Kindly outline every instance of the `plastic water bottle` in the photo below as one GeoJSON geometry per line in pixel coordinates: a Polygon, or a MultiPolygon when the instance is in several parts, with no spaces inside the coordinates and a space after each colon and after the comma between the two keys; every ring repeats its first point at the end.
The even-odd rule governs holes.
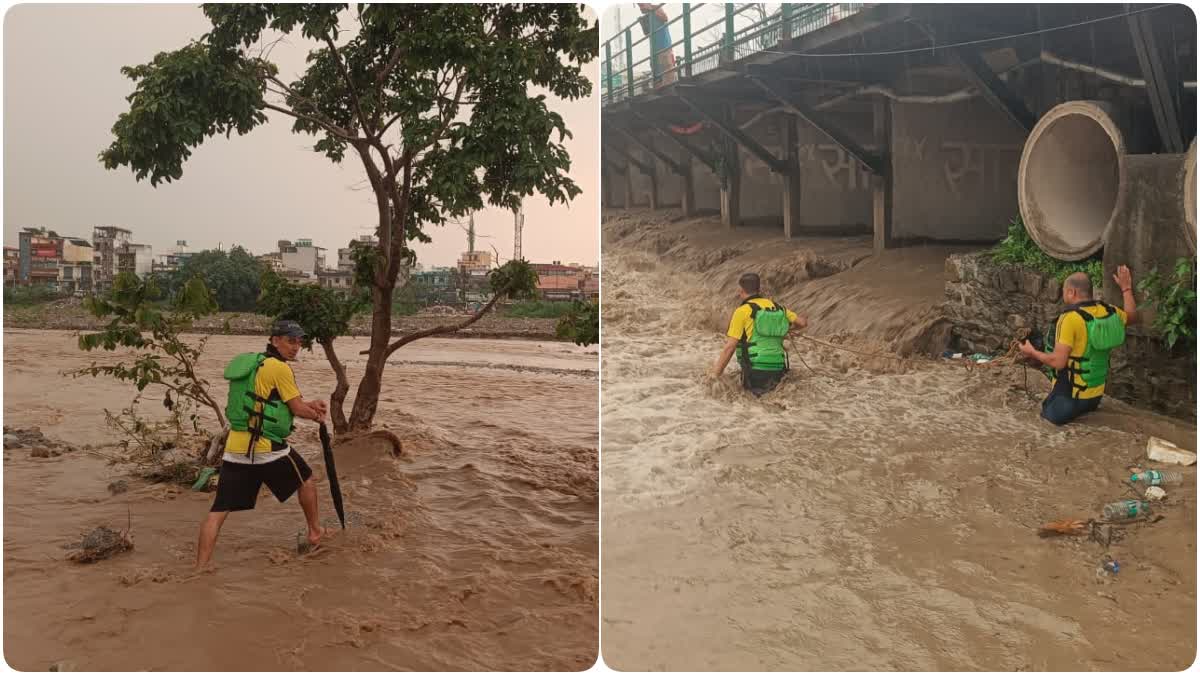
{"type": "Polygon", "coordinates": [[[1149,513],[1150,508],[1148,503],[1140,500],[1124,500],[1104,505],[1103,515],[1106,520],[1113,521],[1134,519],[1149,513]]]}
{"type": "Polygon", "coordinates": [[[1136,484],[1150,486],[1154,486],[1168,484],[1177,484],[1182,483],[1183,477],[1181,472],[1177,471],[1168,471],[1148,470],[1137,473],[1131,475],[1130,481],[1136,484]]]}

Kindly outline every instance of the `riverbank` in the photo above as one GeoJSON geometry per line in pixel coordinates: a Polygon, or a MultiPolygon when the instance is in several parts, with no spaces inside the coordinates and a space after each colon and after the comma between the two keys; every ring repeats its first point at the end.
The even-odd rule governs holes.
{"type": "MultiPolygon", "coordinates": [[[[54,330],[97,330],[108,322],[92,316],[83,306],[81,299],[73,298],[34,305],[4,307],[4,328],[54,330]]],[[[539,318],[509,317],[493,312],[485,316],[470,327],[443,337],[452,338],[509,338],[539,340],[557,340],[555,333],[557,318],[539,318]]],[[[269,327],[272,318],[257,314],[242,312],[219,312],[196,321],[192,328],[195,333],[237,335],[263,335],[269,327]]],[[[392,334],[398,336],[464,320],[468,314],[416,314],[412,315],[393,315],[392,334]]],[[[356,316],[351,323],[351,336],[369,336],[371,315],[367,313],[356,316]]]]}

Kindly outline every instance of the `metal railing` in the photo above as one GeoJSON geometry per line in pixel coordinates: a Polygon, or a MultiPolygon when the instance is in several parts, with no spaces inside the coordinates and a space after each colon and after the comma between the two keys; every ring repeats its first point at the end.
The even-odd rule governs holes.
{"type": "Polygon", "coordinates": [[[724,61],[734,61],[754,53],[776,47],[784,37],[794,38],[823,28],[864,8],[865,4],[829,3],[804,4],[783,3],[778,10],[746,26],[735,28],[735,17],[751,9],[762,11],[762,4],[683,3],[671,5],[660,4],[604,42],[601,83],[602,105],[607,105],[639,95],[684,78],[688,78],[716,69],[724,61]],[[721,8],[721,17],[703,26],[693,26],[697,10],[706,6],[721,8]],[[679,15],[664,22],[656,16],[657,9],[670,6],[680,8],[679,15]],[[679,24],[682,37],[670,42],[671,27],[679,24]],[[715,38],[705,39],[704,35],[712,29],[721,29],[715,38]],[[635,28],[642,35],[634,40],[635,28]]]}

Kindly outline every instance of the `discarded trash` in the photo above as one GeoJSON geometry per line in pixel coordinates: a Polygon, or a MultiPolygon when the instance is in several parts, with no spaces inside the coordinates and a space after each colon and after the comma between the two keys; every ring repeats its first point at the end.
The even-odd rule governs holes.
{"type": "Polygon", "coordinates": [[[1044,538],[1049,537],[1067,535],[1083,535],[1087,530],[1087,522],[1075,519],[1064,519],[1045,524],[1039,530],[1038,535],[1044,538]]]}
{"type": "Polygon", "coordinates": [[[1188,466],[1195,464],[1198,456],[1193,452],[1185,450],[1161,438],[1151,437],[1147,445],[1147,457],[1151,460],[1166,463],[1177,464],[1188,466]]]}
{"type": "Polygon", "coordinates": [[[1120,570],[1120,566],[1118,561],[1114,560],[1108,560],[1104,562],[1103,567],[1106,571],[1114,575],[1118,574],[1120,570]]]}
{"type": "Polygon", "coordinates": [[[1135,519],[1147,514],[1149,511],[1149,505],[1145,502],[1138,500],[1124,500],[1104,505],[1103,514],[1105,519],[1110,521],[1135,519]]]}
{"type": "Polygon", "coordinates": [[[1182,482],[1183,478],[1182,473],[1178,471],[1168,471],[1149,470],[1131,474],[1130,481],[1136,484],[1155,486],[1167,484],[1177,484],[1182,482]]]}
{"type": "Polygon", "coordinates": [[[206,489],[210,483],[210,479],[217,471],[217,469],[213,467],[206,467],[201,470],[197,479],[191,488],[196,491],[200,491],[206,489]]]}
{"type": "Polygon", "coordinates": [[[1155,486],[1151,486],[1145,490],[1145,496],[1148,501],[1160,501],[1166,497],[1167,493],[1162,488],[1155,486]]]}

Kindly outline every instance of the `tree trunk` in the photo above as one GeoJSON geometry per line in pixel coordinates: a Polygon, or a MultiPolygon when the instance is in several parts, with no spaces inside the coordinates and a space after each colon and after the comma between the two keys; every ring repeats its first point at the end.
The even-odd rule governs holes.
{"type": "Polygon", "coordinates": [[[331,341],[330,343],[320,343],[331,366],[335,373],[337,384],[330,397],[330,413],[335,433],[343,433],[348,430],[348,423],[344,411],[344,402],[349,389],[349,384],[345,369],[338,358],[331,341]]]}
{"type": "Polygon", "coordinates": [[[386,364],[391,328],[391,304],[393,292],[391,288],[382,289],[377,287],[373,289],[373,311],[370,347],[365,371],[358,388],[349,422],[348,431],[363,431],[370,428],[377,408],[379,393],[381,389],[383,371],[386,364]]]}

